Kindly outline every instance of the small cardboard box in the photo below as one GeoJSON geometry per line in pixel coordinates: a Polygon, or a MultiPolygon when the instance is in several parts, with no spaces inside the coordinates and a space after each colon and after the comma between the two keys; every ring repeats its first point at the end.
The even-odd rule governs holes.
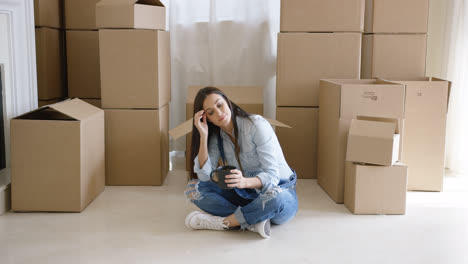
{"type": "Polygon", "coordinates": [[[99,39],[101,74],[102,108],[119,108],[123,109],[140,108],[159,108],[169,103],[171,96],[171,75],[170,52],[170,39],[169,32],[157,30],[99,30],[99,39]]]}
{"type": "Polygon", "coordinates": [[[405,106],[406,116],[404,129],[402,162],[408,165],[408,190],[433,191],[442,191],[445,168],[445,146],[447,115],[451,82],[435,78],[390,78],[391,81],[406,85],[406,95],[405,106]]]}
{"type": "Polygon", "coordinates": [[[280,30],[282,32],[334,32],[338,31],[345,32],[363,32],[364,28],[364,16],[365,0],[329,0],[325,1],[321,0],[281,0],[281,7],[280,30]]]}
{"type": "Polygon", "coordinates": [[[166,177],[169,170],[169,140],[168,136],[169,120],[169,106],[167,105],[159,109],[105,109],[106,137],[106,185],[140,185],[145,186],[162,185],[166,177]]]}
{"type": "Polygon", "coordinates": [[[363,35],[362,48],[362,61],[361,78],[364,79],[380,77],[394,77],[396,76],[405,78],[424,77],[426,68],[426,34],[375,34],[373,35],[363,35]]]}
{"type": "Polygon", "coordinates": [[[427,33],[428,29],[429,0],[366,0],[365,25],[365,33],[427,33]]]}
{"type": "Polygon", "coordinates": [[[59,28],[63,28],[63,0],[34,0],[34,11],[35,27],[47,27],[59,29],[59,28]]]}
{"type": "Polygon", "coordinates": [[[98,31],[77,31],[67,30],[66,33],[68,84],[68,97],[88,98],[92,98],[96,99],[101,98],[100,63],[99,58],[99,36],[98,31]]]}
{"type": "MultiPolygon", "coordinates": [[[[263,87],[245,86],[215,86],[224,92],[231,101],[232,101],[249,113],[263,115],[263,87]]],[[[194,99],[199,90],[206,86],[189,86],[188,91],[186,103],[186,120],[193,118],[194,99]]],[[[192,162],[190,158],[191,154],[191,142],[192,136],[191,131],[186,137],[186,170],[190,171],[192,166],[192,162]]]]}
{"type": "Polygon", "coordinates": [[[344,195],[344,171],[347,143],[347,137],[350,125],[352,119],[359,116],[393,118],[400,120],[400,127],[403,127],[403,123],[405,110],[404,106],[405,94],[405,89],[404,85],[378,80],[321,80],[320,87],[320,93],[318,147],[318,176],[318,183],[330,196],[336,203],[343,203],[344,195]]]}
{"type": "Polygon", "coordinates": [[[407,166],[399,162],[392,166],[361,165],[350,162],[346,162],[345,183],[345,192],[344,205],[354,214],[397,214],[401,215],[405,214],[406,210],[407,166]]]}
{"type": "Polygon", "coordinates": [[[97,28],[117,28],[124,29],[122,28],[145,29],[154,29],[165,30],[166,16],[166,11],[164,5],[158,0],[102,0],[96,4],[96,24],[97,28]]]}
{"type": "Polygon", "coordinates": [[[291,129],[287,129],[280,127],[276,128],[276,133],[284,154],[286,161],[296,172],[298,178],[311,179],[317,179],[317,146],[318,120],[319,108],[285,107],[276,107],[276,117],[278,121],[287,123],[293,127],[291,129]]]}
{"type": "Polygon", "coordinates": [[[80,29],[93,30],[97,29],[96,24],[96,4],[101,0],[64,0],[65,20],[65,29],[80,29]]]}
{"type": "Polygon", "coordinates": [[[104,190],[105,182],[104,111],[77,99],[73,99],[43,107],[11,119],[11,162],[12,184],[12,210],[17,211],[45,211],[80,212],[104,190]]]}
{"type": "Polygon", "coordinates": [[[279,33],[278,41],[277,77],[276,100],[277,106],[318,106],[319,80],[328,78],[353,79],[359,79],[360,73],[362,33],[279,33]]]}
{"type": "Polygon", "coordinates": [[[399,144],[400,146],[399,121],[396,119],[372,118],[359,117],[351,121],[348,138],[346,157],[346,161],[378,165],[390,166],[396,163],[400,154],[399,144]]]}
{"type": "Polygon", "coordinates": [[[64,36],[64,32],[61,30],[42,27],[42,28],[35,28],[36,38],[36,53],[38,97],[39,100],[48,100],[66,96],[66,92],[65,51],[64,36]]]}

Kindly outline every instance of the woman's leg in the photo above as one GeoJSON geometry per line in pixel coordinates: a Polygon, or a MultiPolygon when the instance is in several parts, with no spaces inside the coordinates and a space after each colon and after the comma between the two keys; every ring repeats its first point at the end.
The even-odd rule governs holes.
{"type": "Polygon", "coordinates": [[[225,217],[233,214],[237,210],[238,206],[247,204],[243,198],[237,196],[237,194],[232,190],[224,190],[218,187],[215,183],[211,182],[204,182],[197,180],[191,180],[188,184],[188,186],[185,192],[187,198],[191,201],[198,207],[202,210],[210,214],[217,216],[225,217]]]}
{"type": "Polygon", "coordinates": [[[255,199],[245,206],[239,207],[235,210],[234,215],[241,227],[243,229],[265,220],[270,219],[273,224],[282,224],[287,222],[295,216],[298,208],[298,203],[296,193],[294,186],[289,187],[291,188],[284,189],[280,187],[275,187],[270,189],[264,193],[261,193],[258,198],[255,199]]]}

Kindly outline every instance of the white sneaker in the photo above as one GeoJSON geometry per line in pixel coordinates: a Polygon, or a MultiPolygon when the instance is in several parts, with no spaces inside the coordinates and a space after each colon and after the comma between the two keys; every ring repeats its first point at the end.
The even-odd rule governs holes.
{"type": "Polygon", "coordinates": [[[270,226],[271,228],[270,220],[268,219],[263,221],[262,221],[251,226],[247,227],[248,230],[259,233],[263,238],[268,239],[270,236],[270,226]]]}
{"type": "Polygon", "coordinates": [[[210,215],[210,214],[197,211],[193,211],[195,212],[192,212],[186,217],[185,222],[186,226],[192,229],[199,229],[220,230],[224,230],[228,229],[228,227],[224,222],[224,218],[222,217],[210,215]]]}

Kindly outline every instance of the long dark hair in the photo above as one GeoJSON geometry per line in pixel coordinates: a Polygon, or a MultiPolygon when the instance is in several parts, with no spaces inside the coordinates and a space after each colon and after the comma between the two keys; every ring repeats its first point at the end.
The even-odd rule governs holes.
{"type": "MultiPolygon", "coordinates": [[[[200,89],[195,98],[194,103],[194,107],[193,112],[194,114],[203,109],[203,104],[206,98],[211,94],[215,93],[221,96],[225,100],[229,107],[231,112],[231,120],[232,120],[234,129],[235,147],[238,148],[237,139],[238,141],[238,129],[236,117],[238,116],[250,119],[250,114],[245,111],[236,104],[227,98],[227,96],[219,89],[215,87],[207,87],[200,89]]],[[[190,170],[192,179],[196,179],[198,178],[193,168],[194,166],[194,158],[198,155],[200,144],[200,134],[193,121],[192,126],[191,157],[190,155],[191,161],[190,160],[191,168],[190,170]]],[[[212,123],[207,119],[208,129],[208,140],[207,145],[212,139],[212,134],[217,136],[220,132],[220,128],[212,123]]],[[[212,162],[218,162],[217,160],[212,162]]]]}

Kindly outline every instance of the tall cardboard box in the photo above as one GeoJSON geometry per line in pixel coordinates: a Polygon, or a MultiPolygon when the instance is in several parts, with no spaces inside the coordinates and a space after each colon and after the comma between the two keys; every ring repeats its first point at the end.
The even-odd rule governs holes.
{"type": "Polygon", "coordinates": [[[298,178],[309,179],[317,179],[317,145],[318,123],[318,116],[319,108],[287,107],[276,107],[276,119],[291,126],[292,128],[279,127],[275,130],[286,160],[290,167],[296,171],[298,178]]]}
{"type": "Polygon", "coordinates": [[[36,58],[37,70],[38,100],[48,100],[63,97],[66,95],[66,86],[65,55],[64,32],[61,30],[43,27],[35,29],[36,37],[36,58]]]}
{"type": "Polygon", "coordinates": [[[99,35],[98,31],[83,31],[67,30],[66,33],[67,59],[68,83],[68,97],[91,98],[97,99],[101,97],[100,64],[99,59],[99,35]]]}
{"type": "Polygon", "coordinates": [[[282,32],[334,32],[338,31],[349,32],[363,32],[364,28],[364,16],[365,0],[329,0],[325,1],[321,0],[281,0],[281,7],[280,30],[282,32]]]}
{"type": "Polygon", "coordinates": [[[81,212],[104,190],[105,182],[104,111],[77,99],[63,102],[46,106],[17,117],[11,120],[11,162],[12,184],[12,210],[17,211],[44,211],[81,212]]]}
{"type": "Polygon", "coordinates": [[[405,214],[406,210],[407,166],[399,162],[392,166],[363,165],[350,162],[346,162],[345,194],[344,203],[347,208],[354,214],[405,214]]]}
{"type": "Polygon", "coordinates": [[[347,144],[346,161],[358,163],[363,163],[377,165],[390,166],[396,163],[400,155],[400,143],[399,120],[393,119],[357,117],[357,119],[351,120],[347,144]]]}
{"type": "Polygon", "coordinates": [[[320,87],[320,93],[318,147],[318,183],[329,195],[336,203],[343,203],[344,195],[344,170],[347,141],[347,137],[350,125],[352,119],[359,116],[393,118],[401,120],[400,127],[403,127],[405,91],[404,85],[377,80],[321,80],[320,87]]]}
{"type": "Polygon", "coordinates": [[[429,0],[366,0],[365,23],[365,33],[427,33],[428,27],[429,0]]]}
{"type": "Polygon", "coordinates": [[[166,10],[163,4],[158,0],[143,1],[139,0],[102,0],[96,4],[96,26],[99,28],[117,28],[154,29],[165,30],[166,26],[166,10]]]}
{"type": "Polygon", "coordinates": [[[102,108],[159,108],[167,104],[171,98],[171,75],[170,52],[170,37],[168,32],[156,30],[99,30],[99,39],[101,78],[102,108]]]}
{"type": "MultiPolygon", "coordinates": [[[[247,86],[214,86],[223,91],[230,100],[235,103],[247,112],[249,113],[263,115],[263,87],[247,86]]],[[[199,90],[206,86],[189,86],[188,91],[186,103],[186,119],[194,118],[193,117],[194,100],[199,90]]],[[[186,170],[190,171],[193,165],[191,159],[191,145],[192,133],[190,132],[186,137],[186,170]]]]}
{"type": "Polygon", "coordinates": [[[63,18],[63,0],[34,0],[34,11],[35,27],[47,27],[59,29],[64,27],[63,18]]]}
{"type": "Polygon", "coordinates": [[[68,29],[94,30],[97,29],[96,24],[96,4],[101,0],[64,0],[64,4],[65,28],[68,29]]]}
{"type": "Polygon", "coordinates": [[[435,78],[426,78],[400,79],[396,78],[391,81],[406,85],[406,95],[405,108],[406,116],[404,128],[403,147],[403,155],[402,162],[408,165],[408,190],[433,191],[442,191],[445,168],[445,145],[448,104],[450,92],[450,82],[435,78]]]}
{"type": "Polygon", "coordinates": [[[358,33],[279,33],[278,41],[277,77],[276,100],[277,106],[318,106],[319,80],[328,78],[359,79],[360,74],[361,52],[361,42],[362,34],[358,33]]]}
{"type": "Polygon", "coordinates": [[[169,139],[168,135],[169,121],[169,106],[167,105],[159,109],[146,109],[142,110],[128,109],[105,109],[106,137],[106,185],[142,185],[146,186],[157,185],[161,185],[164,181],[169,170],[169,139]]]}
{"type": "Polygon", "coordinates": [[[364,79],[379,77],[404,77],[409,78],[425,76],[426,62],[426,44],[427,34],[374,34],[372,35],[363,35],[362,50],[362,61],[361,78],[364,79]]]}

